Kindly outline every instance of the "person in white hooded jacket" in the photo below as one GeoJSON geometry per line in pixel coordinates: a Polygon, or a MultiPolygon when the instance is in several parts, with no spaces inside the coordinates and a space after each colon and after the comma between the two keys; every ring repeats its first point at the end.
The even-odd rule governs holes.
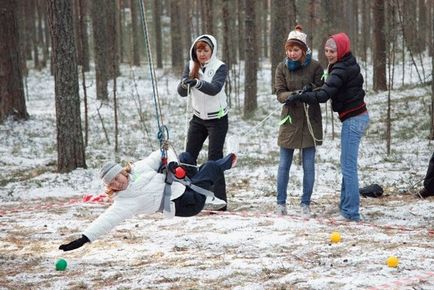
{"type": "MultiPolygon", "coordinates": [[[[186,165],[193,164],[191,156],[186,152],[180,155],[181,164],[176,161],[176,156],[173,151],[168,150],[168,164],[165,172],[161,172],[161,153],[159,149],[144,159],[124,168],[113,162],[108,162],[100,169],[100,176],[106,188],[106,192],[113,198],[113,204],[86,228],[81,237],[67,244],[62,244],[59,249],[65,251],[73,250],[82,246],[86,243],[95,241],[125,220],[139,214],[151,214],[162,211],[166,216],[178,216],[185,217],[197,215],[204,207],[207,196],[212,195],[211,189],[215,181],[221,178],[223,171],[227,170],[236,165],[236,154],[230,154],[221,160],[207,162],[201,166],[197,172],[189,169],[186,165]],[[186,183],[182,176],[175,175],[175,180],[168,181],[168,171],[175,173],[180,167],[187,176],[186,180],[192,183],[186,183]],[[168,199],[164,200],[167,195],[168,199]]],[[[225,202],[221,201],[221,205],[225,205],[225,202]]]]}
{"type": "MultiPolygon", "coordinates": [[[[208,160],[217,160],[223,157],[223,149],[226,136],[228,129],[228,112],[227,97],[225,91],[225,83],[228,73],[228,69],[227,65],[217,58],[217,41],[212,35],[204,34],[195,39],[190,49],[190,59],[185,66],[182,77],[177,89],[180,96],[184,97],[190,94],[193,113],[192,119],[190,120],[187,139],[186,149],[193,157],[196,161],[206,139],[209,138],[208,155],[208,160]]],[[[226,194],[225,178],[216,183],[214,190],[215,196],[227,202],[226,194]]],[[[225,206],[222,210],[226,210],[225,206]]]]}

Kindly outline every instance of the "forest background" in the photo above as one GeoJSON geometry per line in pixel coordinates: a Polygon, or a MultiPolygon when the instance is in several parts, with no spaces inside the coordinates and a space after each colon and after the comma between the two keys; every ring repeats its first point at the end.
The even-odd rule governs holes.
{"type": "MultiPolygon", "coordinates": [[[[433,1],[372,0],[294,1],[268,0],[264,1],[184,0],[159,1],[83,0],[5,0],[0,2],[0,246],[0,289],[120,288],[303,289],[367,289],[371,288],[428,289],[434,286],[432,243],[434,213],[432,199],[420,200],[414,196],[420,188],[433,148],[433,8],[433,1]],[[139,160],[158,148],[159,121],[169,128],[169,141],[178,152],[183,149],[189,112],[186,98],[177,96],[176,89],[192,40],[203,32],[213,34],[219,41],[219,57],[229,65],[230,70],[226,88],[230,107],[230,127],[225,151],[239,149],[239,166],[227,174],[229,209],[228,215],[202,215],[188,219],[163,220],[158,215],[133,219],[120,226],[104,239],[76,252],[62,256],[70,263],[65,273],[53,272],[53,263],[61,255],[57,249],[59,244],[76,236],[107,207],[109,203],[87,203],[82,201],[82,195],[97,195],[103,189],[97,178],[98,168],[108,159],[122,162],[139,160]],[[278,148],[276,142],[281,107],[272,91],[275,67],[284,57],[284,41],[296,24],[302,24],[314,56],[327,66],[323,56],[323,44],[328,35],[344,30],[351,38],[353,52],[361,65],[371,123],[361,144],[359,164],[361,186],[377,182],[386,190],[382,199],[362,199],[362,213],[368,219],[360,225],[340,224],[322,214],[338,204],[340,183],[339,160],[340,123],[328,104],[322,105],[325,139],[317,154],[317,171],[312,208],[316,216],[306,221],[295,213],[301,189],[302,171],[298,156],[291,170],[288,201],[291,215],[282,219],[274,215],[278,148]],[[327,244],[329,232],[341,231],[343,242],[337,245],[327,244]],[[383,261],[390,255],[396,255],[401,259],[399,268],[388,268],[383,261]]],[[[206,145],[198,162],[206,161],[206,145]]]]}
{"type": "MultiPolygon", "coordinates": [[[[158,99],[158,81],[153,75],[153,69],[163,70],[164,74],[179,75],[188,57],[188,50],[193,39],[198,35],[205,33],[216,35],[220,48],[220,57],[231,68],[226,88],[229,106],[242,109],[243,118],[251,118],[258,107],[258,72],[265,66],[271,65],[269,90],[272,94],[275,67],[284,57],[283,46],[288,32],[298,24],[302,24],[309,37],[309,45],[326,68],[322,47],[328,35],[341,31],[347,32],[352,41],[352,50],[364,68],[372,66],[372,76],[365,75],[365,85],[375,91],[390,91],[405,84],[405,63],[413,64],[420,85],[428,85],[432,79],[424,65],[424,59],[433,54],[433,1],[381,1],[377,0],[331,1],[285,1],[281,0],[247,1],[206,1],[182,0],[160,1],[117,0],[31,1],[7,0],[2,2],[1,59],[2,74],[1,83],[0,122],[12,115],[16,120],[29,118],[25,99],[28,89],[26,82],[30,69],[40,71],[48,66],[55,80],[58,155],[57,168],[59,172],[68,172],[78,167],[86,167],[85,147],[88,143],[88,110],[86,72],[95,72],[96,100],[114,103],[114,121],[117,129],[116,79],[121,75],[120,64],[126,64],[131,67],[149,67],[151,84],[156,91],[152,94],[158,99]],[[401,79],[395,78],[397,70],[401,70],[401,79]],[[80,78],[82,83],[82,90],[78,87],[80,78]]],[[[390,113],[392,102],[389,92],[387,111],[387,152],[390,153],[390,113]]],[[[152,111],[151,107],[140,108],[141,122],[145,121],[144,113],[152,111]]],[[[430,139],[434,138],[432,108],[431,104],[430,139]]],[[[117,130],[114,135],[115,151],[119,150],[117,130]]]]}

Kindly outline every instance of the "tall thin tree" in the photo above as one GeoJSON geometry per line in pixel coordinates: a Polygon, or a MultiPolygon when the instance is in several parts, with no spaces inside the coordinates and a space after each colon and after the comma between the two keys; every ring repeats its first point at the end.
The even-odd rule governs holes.
{"type": "Polygon", "coordinates": [[[117,20],[118,9],[116,4],[116,0],[105,0],[104,5],[106,5],[105,9],[106,13],[105,24],[107,44],[108,44],[107,51],[107,66],[106,68],[109,73],[109,78],[113,79],[118,76],[120,76],[119,61],[119,44],[118,40],[119,34],[117,20]]]}
{"type": "Polygon", "coordinates": [[[284,45],[288,34],[290,30],[289,25],[290,21],[287,16],[289,5],[288,1],[284,0],[275,0],[271,2],[271,34],[270,38],[271,49],[270,53],[271,61],[271,91],[274,92],[274,84],[275,72],[278,64],[283,60],[285,56],[284,49],[284,45]]]}
{"type": "Polygon", "coordinates": [[[175,72],[181,73],[183,66],[185,57],[182,52],[182,42],[180,22],[180,0],[170,0],[170,25],[171,49],[172,65],[175,72]]]}
{"type": "Polygon", "coordinates": [[[237,15],[238,37],[239,41],[238,46],[238,51],[239,59],[240,61],[245,60],[245,52],[244,41],[243,41],[245,32],[244,28],[245,20],[244,22],[245,12],[245,4],[246,0],[237,0],[237,15]]]}
{"type": "Polygon", "coordinates": [[[392,92],[394,83],[394,79],[395,63],[397,34],[396,27],[396,12],[395,5],[391,2],[387,2],[386,10],[388,15],[387,22],[387,33],[385,33],[388,45],[387,54],[388,87],[387,103],[386,126],[386,149],[388,156],[391,152],[392,134],[392,120],[391,116],[392,106],[392,92]]]}
{"type": "Polygon", "coordinates": [[[13,116],[18,119],[27,119],[28,115],[26,107],[21,70],[21,65],[19,43],[19,34],[16,16],[17,4],[15,0],[0,1],[0,86],[0,124],[9,116],[13,116]]]}
{"type": "Polygon", "coordinates": [[[104,0],[92,0],[90,6],[91,4],[92,31],[93,29],[94,49],[95,72],[96,84],[96,89],[97,99],[102,100],[108,100],[108,90],[107,86],[108,82],[107,59],[107,46],[108,48],[106,33],[106,27],[105,14],[106,9],[104,0]]]}
{"type": "MultiPolygon", "coordinates": [[[[434,140],[434,75],[432,72],[431,77],[431,120],[430,139],[430,140],[434,140]]],[[[432,22],[432,28],[431,26],[432,35],[434,35],[434,17],[431,18],[432,22]]],[[[434,55],[431,56],[432,62],[432,70],[430,71],[434,72],[434,55]]]]}
{"type": "Polygon", "coordinates": [[[48,0],[47,4],[48,8],[49,20],[52,43],[54,68],[56,117],[58,162],[57,166],[58,172],[69,172],[78,167],[86,168],[84,146],[82,133],[80,107],[78,76],[76,54],[76,49],[73,30],[72,4],[72,0],[48,0]]]}
{"type": "MultiPolygon", "coordinates": [[[[137,0],[130,0],[131,22],[132,38],[131,36],[132,58],[131,64],[134,66],[140,66],[140,62],[139,43],[139,35],[138,16],[137,9],[139,9],[137,3],[137,0]]],[[[142,1],[143,0],[138,0],[138,1],[142,1]]]]}
{"type": "Polygon", "coordinates": [[[154,0],[153,3],[153,17],[155,41],[156,53],[155,52],[156,58],[157,69],[158,68],[163,68],[163,56],[162,49],[163,45],[162,40],[162,35],[161,14],[161,1],[159,0],[154,0]]]}
{"type": "Polygon", "coordinates": [[[386,73],[386,50],[385,31],[384,33],[385,25],[385,2],[382,0],[374,0],[372,7],[373,11],[374,28],[374,38],[373,61],[374,70],[373,77],[373,89],[376,91],[383,90],[387,90],[386,73]]]}
{"type": "Polygon", "coordinates": [[[245,20],[245,48],[246,58],[247,60],[245,66],[245,84],[244,113],[244,117],[249,118],[253,115],[254,112],[257,108],[257,78],[258,58],[257,35],[257,30],[255,29],[256,13],[255,9],[256,7],[255,1],[246,1],[245,20]]]}

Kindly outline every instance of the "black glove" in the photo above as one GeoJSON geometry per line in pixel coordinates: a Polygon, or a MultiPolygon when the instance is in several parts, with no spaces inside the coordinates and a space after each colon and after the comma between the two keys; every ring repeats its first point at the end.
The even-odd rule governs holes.
{"type": "Polygon", "coordinates": [[[305,92],[312,92],[313,88],[314,87],[310,84],[306,84],[308,85],[303,86],[302,90],[303,94],[305,92]]]}
{"type": "Polygon", "coordinates": [[[301,95],[298,94],[291,94],[293,95],[289,95],[285,102],[285,105],[289,105],[295,102],[295,101],[299,101],[300,100],[299,96],[301,95]]]}
{"type": "Polygon", "coordinates": [[[82,235],[82,237],[71,242],[67,244],[62,244],[64,245],[59,246],[59,250],[68,251],[70,251],[81,247],[86,243],[90,242],[90,240],[84,235],[82,235]]]}
{"type": "Polygon", "coordinates": [[[165,183],[168,184],[172,184],[173,182],[173,175],[175,172],[176,167],[178,167],[178,163],[174,161],[168,163],[166,167],[166,172],[165,183]]]}
{"type": "Polygon", "coordinates": [[[193,87],[196,86],[197,82],[197,79],[187,79],[185,82],[185,84],[191,86],[189,87],[193,87]]]}
{"type": "Polygon", "coordinates": [[[178,163],[174,161],[172,161],[167,165],[167,169],[171,172],[174,173],[176,168],[177,166],[178,168],[178,163]]]}
{"type": "Polygon", "coordinates": [[[318,101],[316,97],[316,93],[314,92],[302,92],[302,93],[298,95],[298,100],[305,103],[310,104],[308,105],[318,104],[318,101]]]}

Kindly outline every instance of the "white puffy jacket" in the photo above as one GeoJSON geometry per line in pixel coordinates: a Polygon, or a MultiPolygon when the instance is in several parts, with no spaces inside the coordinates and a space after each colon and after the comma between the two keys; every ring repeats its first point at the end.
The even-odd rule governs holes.
{"type": "MultiPolygon", "coordinates": [[[[123,191],[118,192],[114,197],[113,204],[102,214],[95,220],[91,224],[83,233],[91,242],[96,240],[102,235],[106,234],[112,229],[125,220],[132,217],[137,214],[153,214],[159,210],[162,201],[165,185],[165,174],[157,172],[161,162],[161,154],[159,150],[152,153],[146,158],[133,164],[132,170],[129,179],[129,186],[123,191]]],[[[179,183],[174,182],[171,187],[172,194],[171,199],[174,200],[183,194],[185,190],[185,186],[179,183]]],[[[168,162],[172,161],[176,161],[176,156],[174,152],[170,150],[168,152],[168,162]]],[[[175,214],[174,202],[171,202],[171,216],[175,214]]]]}
{"type": "MultiPolygon", "coordinates": [[[[199,70],[199,76],[197,84],[191,88],[191,96],[193,113],[198,117],[205,120],[220,118],[228,113],[227,97],[225,91],[225,83],[228,71],[227,65],[217,58],[217,40],[211,35],[204,34],[198,37],[194,40],[190,50],[190,60],[186,65],[183,72],[182,79],[189,78],[189,75],[194,66],[193,55],[194,46],[201,38],[206,37],[213,43],[214,47],[210,60],[199,70]]],[[[178,93],[182,96],[187,96],[187,88],[179,84],[178,87],[178,93]]]]}

